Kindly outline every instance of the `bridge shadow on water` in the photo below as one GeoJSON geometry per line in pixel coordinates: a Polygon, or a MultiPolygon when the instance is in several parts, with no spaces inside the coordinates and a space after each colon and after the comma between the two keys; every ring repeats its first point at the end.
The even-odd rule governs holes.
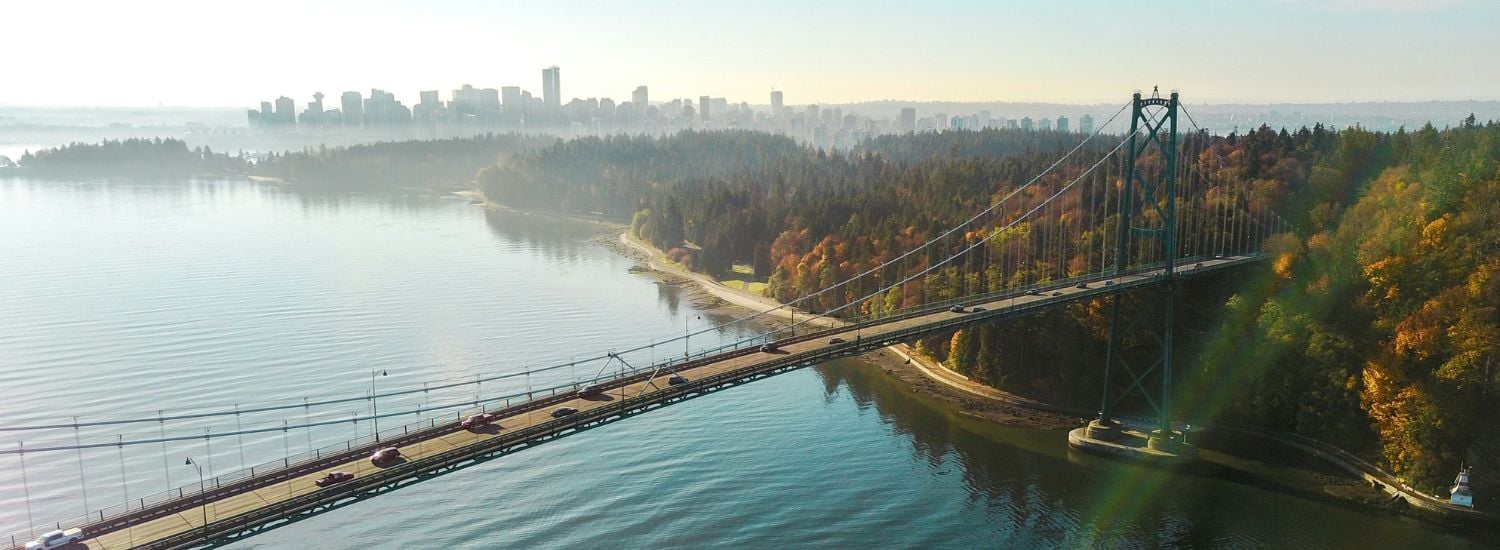
{"type": "MultiPolygon", "coordinates": [[[[987,509],[1008,547],[1092,546],[1208,547],[1269,544],[1290,533],[1326,542],[1348,534],[1318,528],[1302,534],[1291,530],[1310,521],[1309,514],[1329,513],[1328,504],[1343,512],[1340,517],[1383,529],[1403,529],[1391,524],[1392,514],[1323,492],[1321,484],[1297,488],[1222,461],[1224,456],[1209,450],[1205,459],[1183,467],[1168,469],[1082,453],[1067,447],[1065,429],[1016,428],[973,416],[943,400],[911,391],[906,383],[856,359],[831,361],[811,369],[821,381],[826,402],[833,403],[847,395],[861,411],[874,412],[891,431],[907,440],[914,459],[939,477],[958,473],[971,501],[987,509]]],[[[1382,541],[1377,533],[1351,539],[1382,541]]],[[[1414,533],[1408,525],[1402,535],[1414,533]]]]}

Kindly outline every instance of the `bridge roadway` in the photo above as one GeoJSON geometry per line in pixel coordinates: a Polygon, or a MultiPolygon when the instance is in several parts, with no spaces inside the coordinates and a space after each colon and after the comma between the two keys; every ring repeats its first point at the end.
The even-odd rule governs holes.
{"type": "MultiPolygon", "coordinates": [[[[951,304],[939,303],[920,311],[823,330],[780,341],[780,351],[766,354],[751,346],[670,367],[653,376],[647,372],[607,382],[605,395],[582,397],[573,392],[542,398],[497,411],[498,421],[486,430],[466,431],[455,421],[321,459],[295,464],[199,494],[190,494],[123,515],[83,525],[88,549],[201,547],[206,538],[221,543],[303,516],[344,505],[428,477],[658,407],[753,380],[839,357],[858,354],[934,332],[1030,312],[1064,303],[1155,285],[1160,281],[1160,269],[1112,278],[1097,276],[1087,279],[1088,288],[1076,288],[1077,280],[1059,283],[1036,296],[1015,292],[967,298],[965,314],[948,311],[951,304]],[[383,468],[372,465],[367,458],[376,447],[399,446],[404,460],[383,468]],[[355,479],[327,488],[318,488],[313,482],[329,470],[353,472],[355,479]],[[576,407],[579,413],[554,420],[548,413],[558,406],[576,407]],[[672,387],[666,380],[677,372],[691,380],[672,387]]],[[[1183,277],[1257,261],[1259,256],[1234,256],[1190,262],[1176,271],[1183,277]]]]}

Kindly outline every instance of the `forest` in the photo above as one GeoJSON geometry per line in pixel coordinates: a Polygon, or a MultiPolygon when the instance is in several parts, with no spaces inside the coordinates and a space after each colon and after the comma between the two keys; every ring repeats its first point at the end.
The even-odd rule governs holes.
{"type": "MultiPolygon", "coordinates": [[[[1231,211],[1236,223],[1276,218],[1278,231],[1254,232],[1272,258],[1254,268],[1184,284],[1179,300],[1177,410],[1184,419],[1287,431],[1322,439],[1377,460],[1423,488],[1440,487],[1464,463],[1500,468],[1500,436],[1484,424],[1497,416],[1495,363],[1500,350],[1500,185],[1500,125],[1470,118],[1453,127],[1384,133],[1352,128],[1255,129],[1240,136],[1184,135],[1184,175],[1203,192],[1179,202],[1179,216],[1231,211]]],[[[1013,192],[1079,141],[1076,135],[990,129],[882,137],[845,152],[802,147],[783,137],[747,132],[686,132],[666,137],[584,138],[523,153],[481,171],[476,182],[495,201],[521,208],[603,215],[631,223],[631,230],[698,271],[723,277],[734,264],[748,264],[778,300],[794,300],[901,254],[1013,192]]],[[[891,282],[963,253],[929,275],[866,300],[861,289],[819,295],[809,309],[831,309],[856,301],[850,314],[875,314],[928,300],[1061,278],[1100,267],[1108,258],[1091,258],[1112,239],[1108,195],[1093,198],[1086,191],[1054,212],[1057,227],[1009,226],[1003,215],[872,277],[891,282]]],[[[1095,302],[922,340],[919,350],[991,385],[1027,396],[1087,406],[1098,404],[1107,320],[1105,303],[1095,302]]],[[[1033,194],[1042,197],[1085,173],[1081,164],[1067,163],[1039,182],[1033,194]]],[[[1106,167],[1085,177],[1105,191],[1119,184],[1120,172],[1106,167]]],[[[1080,158],[1099,158],[1109,147],[1104,141],[1083,145],[1080,158]]],[[[1190,248],[1206,234],[1191,224],[1180,230],[1190,248]]],[[[1149,353],[1141,339],[1127,342],[1126,355],[1149,353]]],[[[1126,305],[1144,308],[1145,297],[1131,296],[1126,305]]]]}
{"type": "Polygon", "coordinates": [[[554,144],[555,137],[509,133],[437,140],[385,142],[336,147],[321,146],[297,151],[275,152],[260,156],[215,151],[205,147],[190,148],[183,140],[168,138],[109,140],[98,143],[75,143],[23,154],[14,167],[0,170],[0,175],[8,173],[45,178],[92,178],[137,177],[168,178],[251,176],[276,178],[294,185],[324,188],[364,189],[375,188],[469,188],[476,172],[513,154],[554,144]]]}

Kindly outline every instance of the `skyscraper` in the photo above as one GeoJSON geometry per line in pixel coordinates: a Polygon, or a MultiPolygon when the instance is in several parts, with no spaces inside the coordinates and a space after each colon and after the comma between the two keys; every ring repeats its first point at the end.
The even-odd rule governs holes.
{"type": "Polygon", "coordinates": [[[506,86],[501,88],[501,92],[502,108],[508,112],[517,112],[522,108],[521,91],[519,87],[515,86],[506,86]]]}
{"type": "Polygon", "coordinates": [[[773,117],[778,117],[782,115],[784,103],[784,99],[783,92],[773,90],[770,95],[771,113],[773,117]]]}
{"type": "Polygon", "coordinates": [[[711,120],[710,109],[711,97],[706,95],[704,96],[700,96],[699,101],[699,112],[701,120],[705,122],[711,120]]]}
{"type": "Polygon", "coordinates": [[[348,91],[341,94],[341,108],[343,121],[346,127],[359,127],[363,125],[364,119],[364,114],[362,102],[362,95],[356,91],[348,91]]]}
{"type": "Polygon", "coordinates": [[[442,108],[442,104],[438,90],[419,91],[420,102],[414,107],[414,117],[417,122],[430,125],[436,123],[439,114],[442,108]]]}
{"type": "Polygon", "coordinates": [[[1087,113],[1080,118],[1080,132],[1086,134],[1092,134],[1094,130],[1094,120],[1092,116],[1087,113]]]}
{"type": "Polygon", "coordinates": [[[914,108],[907,107],[900,110],[900,130],[903,132],[911,132],[916,130],[916,112],[914,108]]]}
{"type": "Polygon", "coordinates": [[[1056,130],[1061,133],[1065,133],[1069,132],[1069,119],[1065,116],[1060,116],[1056,120],[1056,130]]]}
{"type": "Polygon", "coordinates": [[[560,70],[556,65],[543,70],[543,94],[544,102],[548,109],[555,110],[559,110],[561,105],[560,98],[560,70]]]}
{"type": "Polygon", "coordinates": [[[647,86],[641,85],[636,88],[632,94],[632,102],[639,113],[644,114],[649,105],[649,96],[647,86]]]}
{"type": "Polygon", "coordinates": [[[290,97],[282,96],[275,100],[275,111],[277,123],[279,125],[290,127],[295,126],[295,103],[290,97]]]}

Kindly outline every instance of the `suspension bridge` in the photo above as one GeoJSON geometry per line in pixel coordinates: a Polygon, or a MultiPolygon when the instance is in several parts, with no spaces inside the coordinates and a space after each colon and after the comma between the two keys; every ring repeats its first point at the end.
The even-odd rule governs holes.
{"type": "Polygon", "coordinates": [[[184,548],[224,543],[444,473],[687,399],[833,359],[1078,302],[1103,300],[1110,305],[1110,336],[1099,418],[1069,435],[1075,445],[1177,457],[1192,455],[1171,422],[1173,295],[1180,280],[1260,261],[1263,243],[1287,227],[1275,214],[1253,201],[1247,183],[1235,179],[1207,131],[1178,132],[1178,113],[1186,114],[1175,92],[1164,98],[1153,92],[1149,98],[1138,93],[1095,131],[1030,180],[1002,187],[981,210],[897,254],[787,303],[677,337],[546,366],[384,392],[367,394],[194,411],[0,425],[0,435],[15,435],[16,447],[0,450],[0,460],[12,460],[20,473],[28,526],[7,541],[17,548],[46,530],[78,528],[87,548],[184,548]],[[76,457],[83,515],[61,520],[33,519],[27,464],[71,462],[76,457]],[[198,482],[132,498],[127,461],[151,460],[158,448],[169,486],[171,468],[194,467],[198,482]],[[118,454],[118,470],[92,476],[118,476],[124,503],[90,509],[85,452],[118,454]],[[1161,350],[1149,365],[1132,365],[1118,349],[1126,336],[1144,329],[1161,350]],[[1157,429],[1138,433],[1118,423],[1116,409],[1127,398],[1150,405],[1157,429]],[[245,435],[281,435],[281,455],[253,451],[264,464],[246,468],[245,435]],[[239,441],[240,470],[216,471],[211,445],[239,441]],[[311,429],[356,429],[369,424],[369,433],[315,449],[311,429]],[[208,465],[168,456],[167,444],[201,444],[207,449],[208,465]],[[692,350],[691,337],[737,331],[746,335],[727,344],[692,350]],[[377,466],[369,460],[373,451],[396,446],[402,458],[377,466]],[[328,471],[350,472],[354,478],[323,488],[316,481],[328,471]],[[1148,295],[1154,307],[1144,309],[1122,306],[1123,295],[1148,295]],[[379,402],[422,396],[418,405],[381,410],[379,402]],[[793,321],[774,328],[757,328],[768,316],[791,313],[793,321]],[[306,451],[292,454],[290,438],[300,430],[308,434],[306,451]],[[1129,130],[1114,135],[1105,131],[1129,110],[1129,130]],[[482,413],[494,417],[488,425],[464,427],[462,420],[482,413]],[[337,414],[351,405],[369,405],[369,414],[337,414]],[[667,348],[683,355],[657,359],[667,348]],[[392,428],[389,418],[408,421],[392,428]]]}

